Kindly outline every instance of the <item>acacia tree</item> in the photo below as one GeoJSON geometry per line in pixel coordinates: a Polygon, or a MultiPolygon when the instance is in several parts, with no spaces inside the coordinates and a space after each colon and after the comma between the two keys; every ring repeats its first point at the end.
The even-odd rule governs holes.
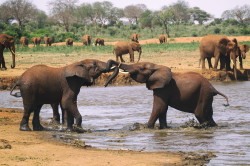
{"type": "Polygon", "coordinates": [[[152,11],[148,10],[145,11],[141,14],[139,18],[139,22],[142,28],[146,27],[150,28],[151,32],[153,32],[153,23],[154,17],[152,11]]]}
{"type": "Polygon", "coordinates": [[[58,1],[51,0],[49,3],[50,9],[50,13],[51,11],[52,16],[59,24],[63,24],[64,28],[65,28],[66,32],[69,32],[69,28],[71,24],[75,21],[74,16],[74,12],[76,9],[76,2],[77,4],[78,0],[56,0],[58,1]]]}
{"type": "Polygon", "coordinates": [[[194,8],[190,8],[191,19],[193,19],[193,21],[196,21],[201,25],[205,22],[209,20],[211,17],[212,19],[212,16],[206,12],[202,10],[198,7],[192,7],[194,8]]]}
{"type": "Polygon", "coordinates": [[[124,8],[124,15],[127,19],[128,17],[128,19],[131,24],[135,24],[138,25],[138,18],[140,17],[141,13],[143,13],[146,9],[147,11],[147,9],[146,5],[142,4],[138,4],[136,5],[130,5],[124,8]]]}
{"type": "Polygon", "coordinates": [[[20,30],[21,29],[22,29],[25,22],[30,21],[33,17],[34,19],[35,14],[37,10],[36,6],[32,4],[32,3],[27,0],[9,0],[2,4],[3,7],[4,5],[4,10],[0,12],[2,13],[0,14],[4,14],[1,12],[5,12],[5,17],[7,17],[15,19],[17,22],[20,30]]]}
{"type": "Polygon", "coordinates": [[[250,6],[248,5],[244,5],[240,7],[238,7],[238,6],[231,10],[227,10],[222,13],[222,18],[227,19],[235,19],[241,23],[244,24],[248,21],[250,20],[250,6]]]}
{"type": "Polygon", "coordinates": [[[168,7],[169,12],[173,13],[172,14],[172,19],[173,23],[179,24],[181,23],[188,22],[190,20],[190,16],[188,4],[187,2],[179,0],[178,2],[177,0],[177,2],[173,4],[168,7]]]}

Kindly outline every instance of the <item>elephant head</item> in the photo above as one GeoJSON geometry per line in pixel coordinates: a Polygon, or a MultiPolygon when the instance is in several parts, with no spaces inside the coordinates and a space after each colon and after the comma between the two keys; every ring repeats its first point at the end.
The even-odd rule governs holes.
{"type": "Polygon", "coordinates": [[[243,44],[239,45],[239,46],[241,53],[242,58],[245,59],[246,58],[246,54],[249,50],[249,46],[246,44],[243,44]]]}
{"type": "Polygon", "coordinates": [[[133,41],[138,43],[138,40],[140,36],[140,35],[136,33],[135,33],[133,34],[132,34],[130,38],[132,42],[133,41]]]}
{"type": "Polygon", "coordinates": [[[133,51],[138,51],[139,55],[138,61],[136,62],[139,62],[141,55],[142,51],[141,46],[139,43],[135,42],[130,42],[130,44],[132,48],[133,51]]]}
{"type": "Polygon", "coordinates": [[[109,60],[107,64],[107,70],[113,65],[117,66],[124,71],[129,73],[131,78],[137,82],[142,83],[146,83],[146,87],[150,90],[159,89],[157,88],[162,88],[169,84],[172,78],[172,74],[171,69],[165,66],[163,66],[147,62],[142,62],[129,65],[125,64],[120,64],[117,62],[113,60],[109,60]]]}
{"type": "Polygon", "coordinates": [[[11,68],[15,68],[15,45],[14,41],[15,42],[13,37],[5,34],[0,34],[0,43],[3,47],[2,46],[3,50],[5,48],[9,48],[9,49],[12,54],[12,63],[11,68]]]}
{"type": "Polygon", "coordinates": [[[110,80],[108,80],[106,84],[113,80],[112,79],[116,77],[119,71],[119,69],[120,68],[116,67],[112,69],[106,67],[108,66],[112,67],[111,66],[104,62],[98,60],[92,59],[87,59],[82,61],[74,63],[70,65],[65,67],[65,70],[64,75],[66,78],[69,77],[73,77],[75,76],[82,79],[82,86],[90,86],[95,82],[93,81],[103,73],[109,72],[110,70],[114,70],[114,73],[110,76],[110,80]]]}

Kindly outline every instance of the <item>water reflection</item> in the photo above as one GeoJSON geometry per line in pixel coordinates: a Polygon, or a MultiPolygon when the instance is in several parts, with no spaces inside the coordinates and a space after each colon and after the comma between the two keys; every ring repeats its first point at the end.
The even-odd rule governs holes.
{"type": "MultiPolygon", "coordinates": [[[[168,109],[167,119],[170,129],[160,130],[148,130],[150,129],[131,131],[129,130],[135,122],[143,124],[147,122],[151,112],[153,99],[152,95],[152,91],[148,91],[145,86],[121,87],[110,87],[104,88],[100,87],[88,88],[82,88],[78,98],[78,103],[79,109],[83,117],[83,127],[93,130],[93,133],[75,134],[68,136],[84,140],[88,144],[100,148],[131,149],[135,150],[156,151],[211,151],[216,153],[217,157],[211,160],[209,165],[237,165],[250,164],[250,112],[249,106],[250,82],[235,82],[231,83],[214,83],[216,89],[226,94],[229,98],[230,107],[223,107],[226,102],[224,98],[219,95],[215,96],[213,105],[215,122],[220,126],[216,128],[204,129],[186,128],[180,127],[186,122],[194,118],[193,114],[186,113],[170,108],[168,109]]],[[[2,97],[0,104],[3,107],[15,107],[22,108],[22,99],[9,96],[9,92],[0,92],[2,97]]],[[[44,106],[40,116],[44,119],[48,119],[52,117],[52,112],[50,106],[44,106]]],[[[58,133],[61,134],[65,135],[65,133],[58,133]]]]}

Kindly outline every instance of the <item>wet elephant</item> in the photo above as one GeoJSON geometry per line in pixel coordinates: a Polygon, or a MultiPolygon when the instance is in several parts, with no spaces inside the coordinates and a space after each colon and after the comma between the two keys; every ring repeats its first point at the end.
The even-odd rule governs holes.
{"type": "Polygon", "coordinates": [[[89,46],[91,43],[91,36],[89,35],[84,35],[82,38],[83,45],[85,45],[89,46]]]}
{"type": "MultiPolygon", "coordinates": [[[[22,74],[15,85],[11,91],[11,95],[23,98],[24,113],[20,125],[20,131],[30,131],[29,122],[29,118],[32,112],[34,113],[32,123],[34,131],[40,131],[45,129],[40,123],[39,116],[41,108],[44,104],[50,104],[56,106],[60,103],[62,110],[66,112],[67,116],[67,129],[72,132],[73,128],[74,119],[75,119],[76,127],[75,131],[82,132],[83,130],[81,125],[82,123],[82,117],[78,110],[77,105],[77,97],[80,91],[81,86],[91,86],[96,78],[100,76],[103,73],[107,72],[106,67],[107,63],[98,60],[92,59],[86,59],[60,68],[56,68],[50,67],[43,65],[37,65],[29,69],[22,74]],[[20,92],[16,92],[14,95],[12,91],[18,86],[20,88],[20,92]]],[[[116,68],[113,74],[118,74],[118,68],[116,68]]]]}
{"type": "Polygon", "coordinates": [[[118,61],[118,57],[120,57],[120,61],[123,62],[125,62],[122,57],[122,55],[127,54],[131,55],[130,56],[130,62],[134,62],[134,51],[138,51],[139,53],[139,57],[137,62],[139,62],[142,51],[141,45],[139,43],[135,42],[120,41],[115,44],[114,49],[113,51],[116,56],[116,61],[118,61]]]}
{"type": "Polygon", "coordinates": [[[160,44],[166,43],[167,41],[167,36],[163,34],[159,36],[159,40],[160,44]]]}
{"type": "Polygon", "coordinates": [[[32,39],[31,39],[34,45],[35,46],[36,46],[40,45],[41,41],[41,37],[32,37],[32,39]]]}
{"type": "Polygon", "coordinates": [[[203,37],[200,43],[199,50],[200,48],[200,60],[202,64],[202,69],[205,69],[205,59],[207,59],[209,68],[213,68],[216,70],[218,65],[219,59],[221,64],[220,69],[225,69],[226,66],[228,71],[229,69],[230,71],[230,66],[228,66],[229,63],[228,60],[230,61],[229,57],[235,56],[235,54],[238,54],[238,50],[237,52],[238,47],[236,43],[233,41],[229,40],[226,36],[220,35],[210,35],[203,37]],[[211,59],[213,57],[215,58],[214,65],[215,66],[212,66],[211,59]]]}
{"type": "Polygon", "coordinates": [[[24,46],[28,46],[28,39],[25,37],[21,37],[20,39],[20,43],[24,48],[24,46]]]}
{"type": "Polygon", "coordinates": [[[137,82],[142,83],[146,83],[146,86],[149,90],[153,90],[154,99],[152,112],[150,118],[148,122],[148,127],[153,128],[157,119],[159,119],[160,124],[160,128],[162,129],[167,127],[166,114],[169,106],[181,111],[190,113],[194,113],[195,117],[196,117],[200,124],[205,124],[209,126],[217,126],[213,119],[213,110],[212,105],[213,101],[213,97],[218,94],[226,98],[228,106],[228,98],[223,94],[218,91],[210,84],[208,80],[201,75],[197,73],[192,72],[184,73],[176,74],[178,73],[172,73],[170,68],[164,66],[151,63],[147,62],[142,62],[129,65],[127,64],[120,64],[117,62],[109,59],[107,68],[113,65],[117,66],[124,71],[129,73],[130,77],[137,82]]]}
{"type": "Polygon", "coordinates": [[[13,37],[6,34],[4,34],[0,33],[0,69],[2,70],[6,70],[7,68],[5,64],[5,60],[3,54],[4,49],[7,48],[9,49],[12,54],[12,63],[11,68],[15,68],[15,41],[13,37]]]}
{"type": "Polygon", "coordinates": [[[65,38],[65,42],[67,46],[73,46],[73,39],[71,38],[67,38],[66,40],[65,38]]]}

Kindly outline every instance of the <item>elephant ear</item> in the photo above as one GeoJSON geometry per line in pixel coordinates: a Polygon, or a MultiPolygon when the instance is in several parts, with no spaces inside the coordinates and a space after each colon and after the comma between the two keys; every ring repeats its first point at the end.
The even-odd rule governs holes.
{"type": "Polygon", "coordinates": [[[227,47],[229,40],[227,38],[223,38],[221,39],[220,39],[217,46],[218,46],[218,48],[222,51],[220,52],[224,52],[225,53],[227,49],[227,47]]]}
{"type": "Polygon", "coordinates": [[[87,72],[88,73],[86,68],[82,63],[78,62],[79,63],[75,63],[70,65],[65,68],[65,71],[64,76],[67,77],[71,77],[76,76],[82,78],[86,77],[87,72]]]}
{"type": "Polygon", "coordinates": [[[153,90],[158,88],[162,88],[167,85],[171,81],[172,77],[172,73],[170,68],[166,67],[162,67],[158,69],[151,75],[146,83],[146,87],[150,90],[153,90]]]}
{"type": "Polygon", "coordinates": [[[242,44],[241,47],[243,47],[243,50],[245,53],[249,51],[249,45],[245,44],[242,44]]]}

